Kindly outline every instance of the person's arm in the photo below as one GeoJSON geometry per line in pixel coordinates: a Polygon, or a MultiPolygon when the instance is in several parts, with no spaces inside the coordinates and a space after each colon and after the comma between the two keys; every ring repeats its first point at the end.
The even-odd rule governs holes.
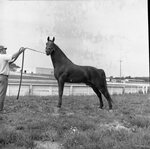
{"type": "Polygon", "coordinates": [[[9,62],[9,64],[13,63],[15,60],[16,62],[16,60],[21,53],[24,52],[25,48],[22,47],[18,50],[20,51],[18,51],[12,55],[12,58],[9,62]]]}

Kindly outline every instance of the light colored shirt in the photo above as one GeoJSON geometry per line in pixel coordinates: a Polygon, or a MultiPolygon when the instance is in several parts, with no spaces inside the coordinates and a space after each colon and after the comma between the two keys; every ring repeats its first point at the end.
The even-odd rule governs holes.
{"type": "Polygon", "coordinates": [[[0,74],[5,75],[9,75],[10,67],[9,66],[9,62],[12,58],[12,56],[5,54],[0,54],[0,74]]]}

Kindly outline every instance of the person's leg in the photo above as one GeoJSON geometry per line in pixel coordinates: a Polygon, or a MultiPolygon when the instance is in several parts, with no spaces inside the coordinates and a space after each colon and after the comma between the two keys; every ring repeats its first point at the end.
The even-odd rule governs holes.
{"type": "Polygon", "coordinates": [[[6,95],[7,88],[8,84],[8,80],[7,76],[0,76],[0,111],[3,111],[4,106],[4,102],[6,95]]]}

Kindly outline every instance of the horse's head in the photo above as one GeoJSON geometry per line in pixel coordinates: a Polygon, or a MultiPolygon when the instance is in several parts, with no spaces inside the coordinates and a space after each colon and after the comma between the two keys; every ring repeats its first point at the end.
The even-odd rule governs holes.
{"type": "Polygon", "coordinates": [[[52,53],[55,49],[54,45],[55,37],[53,37],[52,41],[49,36],[47,39],[46,47],[45,52],[46,50],[46,55],[51,55],[52,53]]]}

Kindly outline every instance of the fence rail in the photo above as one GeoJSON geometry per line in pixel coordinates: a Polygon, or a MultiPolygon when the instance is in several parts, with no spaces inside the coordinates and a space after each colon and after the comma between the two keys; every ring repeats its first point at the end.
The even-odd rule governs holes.
{"type": "MultiPolygon", "coordinates": [[[[28,95],[43,96],[47,96],[58,95],[58,86],[56,83],[50,84],[46,84],[38,83],[40,84],[34,83],[23,83],[21,87],[20,95],[23,96],[28,95]]],[[[149,84],[137,84],[119,83],[111,83],[109,82],[107,83],[109,92],[111,95],[116,94],[123,94],[128,93],[126,94],[133,93],[140,93],[147,94],[150,87],[149,84]]],[[[65,84],[64,91],[64,95],[91,95],[95,94],[91,88],[83,84],[65,84]]],[[[16,96],[18,92],[19,84],[20,83],[9,83],[8,86],[7,92],[7,96],[16,96]]]]}

